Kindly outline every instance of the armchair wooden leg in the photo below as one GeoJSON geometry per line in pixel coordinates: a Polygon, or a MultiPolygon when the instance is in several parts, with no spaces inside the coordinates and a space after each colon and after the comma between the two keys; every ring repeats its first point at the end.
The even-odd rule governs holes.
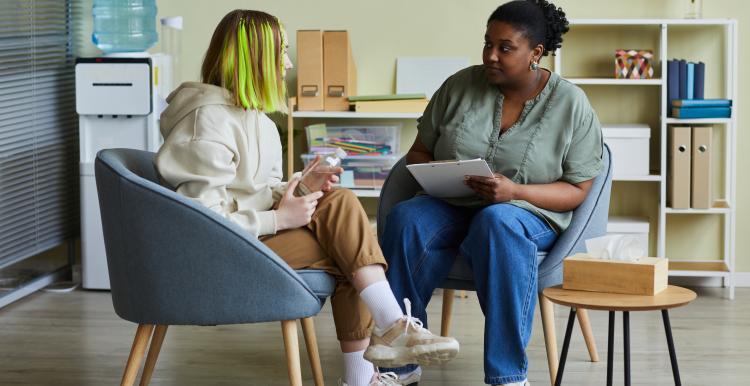
{"type": "Polygon", "coordinates": [[[301,322],[307,351],[311,366],[311,367],[315,382],[315,386],[324,386],[324,382],[323,373],[321,365],[317,342],[313,318],[311,317],[301,319],[301,322]]]}
{"type": "Polygon", "coordinates": [[[589,318],[586,310],[584,309],[578,308],[576,313],[578,318],[579,323],[587,348],[592,362],[598,362],[599,358],[594,337],[592,331],[589,318]]]}
{"type": "Polygon", "coordinates": [[[147,386],[150,382],[156,362],[160,352],[168,327],[167,325],[156,325],[151,341],[143,371],[141,377],[140,386],[147,386]]]}
{"type": "Polygon", "coordinates": [[[455,290],[451,289],[444,289],[443,292],[442,315],[441,326],[441,336],[447,337],[449,334],[452,318],[452,308],[454,300],[455,290]]]}
{"type": "Polygon", "coordinates": [[[129,357],[126,366],[121,383],[121,386],[132,386],[134,383],[144,355],[150,337],[154,328],[154,325],[144,324],[139,324],[137,328],[129,357]]]}
{"type": "Polygon", "coordinates": [[[299,349],[299,344],[297,334],[296,320],[287,320],[281,322],[283,339],[284,343],[287,363],[290,386],[302,386],[301,368],[300,364],[299,349]]]}
{"type": "Polygon", "coordinates": [[[541,293],[539,293],[539,303],[544,335],[551,384],[554,385],[558,368],[558,362],[556,338],[554,318],[554,312],[553,303],[541,293]]]}

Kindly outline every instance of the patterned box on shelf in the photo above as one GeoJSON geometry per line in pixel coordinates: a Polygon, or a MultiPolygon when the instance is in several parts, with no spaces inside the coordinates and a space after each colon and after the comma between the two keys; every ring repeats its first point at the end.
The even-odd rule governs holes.
{"type": "Polygon", "coordinates": [[[654,71],[652,66],[653,54],[651,50],[619,49],[615,51],[615,78],[620,79],[652,79],[654,71]]]}

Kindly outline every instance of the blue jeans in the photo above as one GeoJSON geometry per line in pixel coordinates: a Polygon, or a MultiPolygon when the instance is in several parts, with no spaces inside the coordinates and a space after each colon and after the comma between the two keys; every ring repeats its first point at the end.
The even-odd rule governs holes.
{"type": "MultiPolygon", "coordinates": [[[[537,294],[537,251],[549,251],[557,239],[557,234],[546,222],[527,210],[504,203],[473,209],[453,206],[439,199],[428,196],[417,196],[395,206],[387,218],[381,246],[389,266],[386,276],[397,299],[409,298],[412,303],[412,314],[427,325],[426,308],[434,290],[444,282],[456,258],[466,258],[472,269],[478,297],[485,318],[484,341],[484,358],[485,384],[498,384],[520,382],[527,378],[527,358],[525,349],[530,339],[537,294]]],[[[395,369],[401,373],[413,368],[395,369]]]]}

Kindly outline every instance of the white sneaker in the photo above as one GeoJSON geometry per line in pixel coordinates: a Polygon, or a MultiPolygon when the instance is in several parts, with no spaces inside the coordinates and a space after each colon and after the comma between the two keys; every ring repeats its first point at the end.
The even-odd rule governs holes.
{"type": "MultiPolygon", "coordinates": [[[[392,372],[381,373],[377,372],[374,374],[368,386],[406,386],[414,383],[420,381],[421,371],[416,371],[409,374],[409,376],[401,380],[398,375],[392,372]]],[[[344,382],[339,379],[339,386],[348,386],[346,382],[344,382]]]]}
{"type": "Polygon", "coordinates": [[[505,384],[499,385],[494,385],[497,386],[530,386],[530,384],[528,380],[524,380],[524,381],[516,383],[505,384]]]}
{"type": "Polygon", "coordinates": [[[399,380],[398,375],[392,372],[381,373],[377,372],[373,376],[369,386],[399,386],[403,385],[399,380]]]}
{"type": "Polygon", "coordinates": [[[404,366],[410,364],[417,364],[425,366],[448,362],[456,356],[459,350],[459,343],[453,337],[443,337],[432,333],[422,326],[422,322],[411,316],[411,305],[409,299],[404,299],[407,315],[385,330],[375,327],[371,339],[370,344],[364,354],[364,358],[377,366],[391,368],[404,366]]]}
{"type": "Polygon", "coordinates": [[[398,380],[401,385],[406,386],[414,384],[419,382],[421,378],[422,371],[420,367],[417,367],[415,370],[407,374],[400,374],[398,380]]]}

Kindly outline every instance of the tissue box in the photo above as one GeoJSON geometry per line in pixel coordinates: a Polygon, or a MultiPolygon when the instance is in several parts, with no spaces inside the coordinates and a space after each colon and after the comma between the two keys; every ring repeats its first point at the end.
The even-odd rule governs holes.
{"type": "Polygon", "coordinates": [[[667,288],[668,270],[668,263],[666,258],[643,257],[636,261],[605,260],[593,258],[585,254],[577,254],[563,260],[563,289],[641,295],[654,295],[667,288]]]}

